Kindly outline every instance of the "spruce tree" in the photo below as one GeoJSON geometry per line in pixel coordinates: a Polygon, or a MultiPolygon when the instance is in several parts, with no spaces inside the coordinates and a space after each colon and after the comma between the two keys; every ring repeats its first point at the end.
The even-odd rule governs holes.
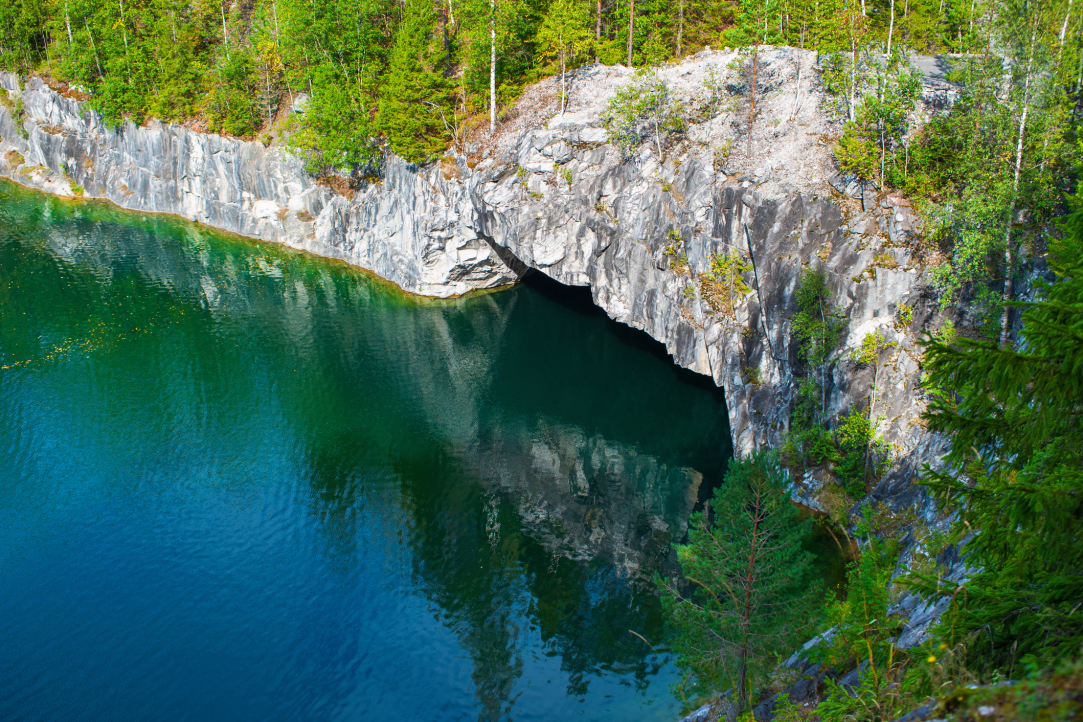
{"type": "Polygon", "coordinates": [[[432,3],[424,0],[407,0],[402,21],[397,33],[382,91],[376,124],[384,134],[391,149],[411,162],[428,160],[443,150],[449,131],[448,85],[441,72],[444,55],[441,45],[433,37],[435,18],[432,3]]]}
{"type": "Polygon", "coordinates": [[[676,547],[688,590],[673,582],[663,583],[663,602],[673,622],[674,642],[685,691],[721,691],[733,686],[738,713],[746,707],[758,680],[801,639],[805,638],[816,620],[814,610],[821,594],[821,584],[812,580],[812,555],[802,549],[803,542],[810,536],[810,520],[801,520],[797,509],[790,501],[775,454],[762,451],[746,459],[733,461],[706,511],[692,515],[688,544],[676,547]]]}
{"type": "Polygon", "coordinates": [[[1079,654],[1083,641],[1083,543],[1083,215],[1075,214],[1068,225],[1069,235],[1050,244],[1050,257],[1059,281],[1044,289],[1043,301],[1012,304],[1023,312],[1023,340],[1020,350],[1002,347],[991,341],[960,338],[953,344],[929,341],[925,361],[929,386],[936,389],[925,417],[930,429],[951,436],[952,446],[945,470],[926,470],[926,483],[942,502],[959,511],[958,534],[964,537],[976,532],[962,548],[975,575],[959,586],[931,577],[921,577],[914,583],[929,594],[952,599],[940,631],[948,642],[968,641],[971,657],[987,667],[1009,669],[1028,656],[1040,664],[1079,654]]]}

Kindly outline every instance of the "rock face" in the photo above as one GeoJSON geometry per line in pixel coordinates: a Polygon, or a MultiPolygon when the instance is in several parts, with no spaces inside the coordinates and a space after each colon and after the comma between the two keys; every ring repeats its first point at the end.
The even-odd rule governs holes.
{"type": "Polygon", "coordinates": [[[96,114],[31,78],[22,89],[16,75],[0,74],[0,85],[22,98],[24,117],[13,118],[14,106],[0,108],[0,174],[55,194],[106,198],[128,209],[176,214],[217,228],[347,261],[421,295],[448,296],[509,284],[529,268],[567,284],[590,287],[595,301],[612,317],[662,341],[678,364],[711,377],[726,393],[734,445],[739,454],[783,441],[802,369],[790,328],[797,283],[805,265],[827,269],[839,313],[848,320],[847,349],[878,330],[889,344],[875,365],[839,361],[824,382],[826,409],[832,418],[872,403],[883,439],[895,445],[899,461],[870,498],[932,514],[934,510],[911,487],[912,472],[944,451],[916,422],[920,406],[914,333],[934,318],[934,306],[920,295],[922,271],[907,241],[915,221],[905,200],[866,192],[862,202],[847,195],[852,184],[835,177],[829,138],[839,130],[818,87],[814,53],[770,47],[761,53],[756,117],[749,133],[747,96],[733,53],[706,52],[657,72],[695,117],[662,157],[649,141],[630,159],[608,141],[600,117],[611,91],[632,78],[629,69],[589,66],[573,74],[567,113],[559,114],[552,80],[528,89],[517,113],[477,163],[459,155],[419,168],[389,157],[379,181],[365,181],[346,198],[306,176],[298,160],[281,150],[154,122],[106,128],[96,114]],[[751,291],[720,302],[718,289],[706,281],[712,260],[737,251],[755,267],[742,275],[751,291]]]}
{"type": "Polygon", "coordinates": [[[61,195],[106,198],[127,209],[177,215],[224,230],[342,260],[370,270],[415,294],[449,296],[509,284],[517,278],[472,228],[470,199],[463,184],[446,182],[437,168],[419,172],[397,159],[389,161],[380,184],[370,184],[347,201],[306,175],[299,160],[277,148],[195,132],[180,126],[152,121],[142,128],[126,123],[111,129],[81,103],[55,93],[37,79],[30,79],[22,90],[18,76],[2,72],[0,86],[19,95],[25,112],[22,118],[13,118],[14,107],[0,107],[0,172],[18,182],[61,195]]]}

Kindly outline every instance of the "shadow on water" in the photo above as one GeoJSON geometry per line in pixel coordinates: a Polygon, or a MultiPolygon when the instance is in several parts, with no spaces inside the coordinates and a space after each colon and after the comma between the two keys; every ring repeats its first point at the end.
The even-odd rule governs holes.
{"type": "Polygon", "coordinates": [[[583,305],[578,312],[529,283],[498,293],[436,304],[415,301],[347,267],[281,249],[223,237],[172,219],[124,214],[104,205],[64,203],[3,186],[0,197],[0,463],[18,476],[2,489],[0,553],[20,548],[26,567],[5,565],[9,594],[0,595],[0,613],[19,622],[0,635],[8,662],[0,661],[0,712],[17,716],[54,698],[58,706],[107,717],[163,707],[196,717],[213,707],[265,718],[311,716],[314,708],[439,719],[670,718],[675,710],[669,662],[628,630],[657,643],[664,637],[659,602],[646,581],[655,570],[673,569],[672,541],[680,538],[700,487],[721,475],[728,453],[727,415],[719,396],[680,379],[663,351],[583,305]],[[56,535],[78,553],[69,565],[43,541],[56,535]],[[168,660],[173,677],[146,679],[152,660],[168,660]],[[34,641],[42,624],[56,630],[49,645],[34,641]],[[229,667],[245,674],[201,676],[229,667]],[[223,578],[206,567],[233,570],[223,578]]]}
{"type": "Polygon", "coordinates": [[[569,286],[561,283],[531,268],[521,282],[549,300],[574,313],[589,317],[603,318],[608,331],[627,346],[647,353],[668,365],[680,382],[711,394],[720,405],[725,405],[724,391],[708,377],[677,365],[672,359],[664,344],[658,341],[645,332],[609,318],[604,310],[595,304],[589,287],[569,286]]]}

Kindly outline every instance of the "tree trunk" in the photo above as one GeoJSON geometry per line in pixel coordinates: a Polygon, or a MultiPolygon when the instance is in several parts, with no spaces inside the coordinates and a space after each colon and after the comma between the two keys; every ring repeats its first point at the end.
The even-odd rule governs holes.
{"type": "Polygon", "coordinates": [[[793,111],[791,115],[791,119],[796,119],[800,106],[800,96],[803,59],[801,53],[798,53],[797,66],[796,86],[795,103],[793,111]]]}
{"type": "Polygon", "coordinates": [[[597,48],[600,43],[601,33],[602,5],[601,0],[597,0],[596,9],[596,25],[595,30],[596,34],[595,53],[594,55],[595,63],[599,63],[599,58],[597,48]]]}
{"type": "Polygon", "coordinates": [[[685,0],[680,0],[678,7],[678,29],[676,47],[676,53],[679,60],[682,56],[682,49],[684,25],[684,14],[685,0]]]}
{"type": "Polygon", "coordinates": [[[496,74],[495,69],[496,53],[495,40],[496,42],[495,21],[495,0],[490,0],[490,89],[489,87],[490,95],[490,132],[495,134],[496,122],[496,74]]]}
{"type": "Polygon", "coordinates": [[[560,52],[561,68],[561,109],[560,114],[563,116],[565,112],[567,95],[566,90],[566,78],[565,55],[563,47],[560,52]]]}
{"type": "Polygon", "coordinates": [[[741,647],[738,653],[738,678],[735,691],[736,701],[735,707],[738,718],[745,707],[748,695],[747,684],[747,669],[749,653],[751,616],[754,602],[754,588],[756,572],[760,563],[758,555],[760,541],[759,534],[759,524],[762,518],[764,502],[762,487],[757,486],[748,510],[752,517],[752,527],[750,536],[747,569],[742,582],[744,597],[741,625],[741,647]]]}
{"type": "Polygon", "coordinates": [[[72,32],[71,29],[67,2],[65,5],[65,21],[69,43],[69,46],[73,44],[72,32]]]}
{"type": "Polygon", "coordinates": [[[1023,107],[1019,124],[1013,181],[1005,232],[1005,254],[1006,274],[1002,300],[1003,306],[1001,322],[1001,330],[999,342],[1001,347],[1007,347],[1010,324],[1010,308],[1007,304],[1013,299],[1013,280],[1015,256],[1011,238],[1011,231],[1014,218],[1021,167],[1024,137],[1029,107],[1029,90],[1031,79],[1031,73],[1036,35],[1032,35],[1030,54],[1026,67],[1023,100],[1023,107]]]}
{"type": "Polygon", "coordinates": [[[634,24],[635,14],[635,0],[630,0],[629,24],[627,48],[627,64],[629,68],[633,67],[632,61],[633,55],[634,24]]]}
{"type": "Polygon", "coordinates": [[[890,57],[891,51],[893,30],[895,15],[894,10],[895,4],[895,0],[891,0],[890,5],[890,16],[889,31],[886,54],[890,57]]]}
{"type": "Polygon", "coordinates": [[[1062,47],[1065,41],[1067,29],[1068,28],[1072,5],[1072,0],[1069,0],[1067,9],[1065,19],[1059,34],[1059,43],[1062,47]]]}
{"type": "MultiPolygon", "coordinates": [[[[825,355],[821,364],[821,388],[822,404],[821,415],[826,418],[826,369],[827,365],[826,352],[827,328],[826,319],[824,312],[822,294],[818,302],[821,318],[823,333],[820,340],[823,346],[825,355]]],[[[862,194],[862,202],[863,200],[863,192],[862,194]]]]}
{"type": "Polygon", "coordinates": [[[880,191],[884,191],[884,182],[885,160],[886,154],[884,132],[882,129],[880,133],[881,156],[880,179],[880,191]]]}
{"type": "Polygon", "coordinates": [[[851,122],[855,121],[856,87],[856,71],[857,67],[856,58],[856,40],[851,37],[851,44],[852,48],[851,55],[851,68],[848,101],[848,115],[851,122]]]}
{"type": "Polygon", "coordinates": [[[103,77],[100,61],[96,47],[96,44],[91,31],[84,16],[84,25],[89,35],[95,56],[96,66],[100,77],[103,77]]]}
{"type": "Polygon", "coordinates": [[[224,47],[226,52],[228,62],[230,58],[229,49],[228,35],[225,16],[224,13],[224,0],[220,4],[221,17],[222,23],[224,43],[224,47]]]}
{"type": "Polygon", "coordinates": [[[745,708],[747,694],[746,690],[747,684],[747,663],[748,651],[746,645],[739,653],[738,674],[738,678],[735,692],[736,700],[735,708],[738,719],[745,708]]]}

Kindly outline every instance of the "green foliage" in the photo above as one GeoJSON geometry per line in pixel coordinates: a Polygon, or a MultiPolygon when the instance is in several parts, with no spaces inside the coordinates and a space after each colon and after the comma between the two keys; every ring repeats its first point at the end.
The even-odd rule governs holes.
{"type": "Polygon", "coordinates": [[[22,100],[20,95],[11,91],[4,91],[0,98],[0,102],[10,113],[14,122],[17,131],[21,137],[27,138],[29,135],[24,126],[25,116],[25,111],[22,100]]]}
{"type": "Polygon", "coordinates": [[[876,178],[879,165],[878,150],[875,141],[869,137],[875,130],[863,108],[859,113],[856,121],[846,123],[843,134],[834,150],[841,171],[855,175],[864,184],[876,178]]]}
{"type": "Polygon", "coordinates": [[[718,691],[734,686],[739,706],[744,707],[765,673],[801,639],[809,633],[817,620],[813,610],[823,590],[813,578],[812,556],[801,547],[810,534],[809,519],[801,520],[786,494],[783,476],[773,453],[760,452],[746,459],[733,461],[706,511],[692,515],[688,544],[677,546],[679,562],[691,591],[686,591],[675,582],[662,582],[663,602],[672,621],[673,641],[682,675],[681,690],[687,693],[718,691]]]}
{"type": "Polygon", "coordinates": [[[752,291],[741,275],[752,270],[752,266],[739,251],[733,250],[727,254],[719,253],[709,258],[709,269],[701,280],[702,293],[709,306],[716,312],[728,317],[733,317],[737,302],[752,291]]]}
{"type": "Polygon", "coordinates": [[[888,342],[882,331],[877,329],[864,337],[857,348],[853,349],[847,356],[851,361],[862,364],[874,364],[879,362],[879,358],[882,352],[898,345],[894,342],[888,342]]]}
{"type": "Polygon", "coordinates": [[[444,151],[447,131],[445,113],[449,101],[447,84],[439,68],[444,56],[432,37],[435,21],[432,3],[421,0],[408,0],[390,57],[389,71],[382,92],[376,121],[392,150],[408,160],[416,162],[428,160],[444,151]]]}
{"type": "Polygon", "coordinates": [[[833,665],[840,665],[850,661],[872,660],[874,664],[884,663],[891,653],[893,625],[884,623],[887,619],[887,610],[890,600],[888,585],[898,557],[897,542],[889,539],[884,541],[871,540],[862,548],[860,557],[849,565],[845,596],[838,595],[827,604],[827,625],[836,629],[830,643],[819,652],[823,660],[833,665]]]}
{"type": "Polygon", "coordinates": [[[821,413],[825,412],[826,400],[823,396],[826,380],[826,370],[830,357],[841,340],[847,323],[837,315],[828,285],[826,271],[810,266],[803,270],[795,295],[798,308],[791,321],[792,335],[801,342],[797,354],[808,364],[810,372],[820,375],[821,413]]]}
{"type": "Polygon", "coordinates": [[[838,454],[834,468],[840,482],[851,496],[859,498],[865,495],[867,488],[867,480],[870,475],[875,478],[882,474],[884,463],[890,447],[884,441],[876,439],[876,423],[879,419],[870,420],[861,412],[851,409],[849,414],[843,418],[834,435],[838,450],[838,454]]]}
{"type": "Polygon", "coordinates": [[[208,123],[208,129],[212,132],[223,131],[232,135],[245,136],[256,132],[261,123],[260,116],[254,93],[255,79],[251,66],[251,59],[241,54],[234,54],[219,70],[219,82],[213,85],[207,97],[204,108],[208,123]]]}
{"type": "Polygon", "coordinates": [[[854,174],[865,183],[877,178],[882,189],[884,184],[884,169],[888,155],[900,147],[909,126],[909,119],[921,90],[920,73],[912,67],[909,57],[896,50],[886,61],[873,63],[867,71],[872,77],[872,83],[854,119],[846,124],[843,135],[836,149],[836,157],[842,170],[854,174]]]}
{"type": "Polygon", "coordinates": [[[973,660],[986,668],[1011,670],[1019,659],[1031,658],[1041,666],[1075,655],[1083,644],[1083,620],[1077,612],[1083,590],[1083,342],[1083,215],[1075,214],[1067,226],[1067,235],[1050,243],[1050,256],[1059,281],[1045,288],[1043,301],[1015,304],[1023,311],[1025,347],[1019,351],[978,340],[958,337],[953,344],[928,339],[925,366],[930,384],[942,392],[931,399],[926,417],[930,429],[952,437],[946,470],[926,470],[925,482],[941,503],[959,510],[959,534],[980,531],[965,544],[971,566],[978,570],[963,589],[927,576],[913,582],[927,594],[952,597],[940,631],[947,641],[967,640],[973,660]]]}
{"type": "Polygon", "coordinates": [[[375,131],[364,106],[340,85],[321,85],[305,106],[299,130],[291,139],[291,147],[305,160],[307,172],[317,176],[325,175],[334,170],[352,170],[376,164],[379,160],[379,149],[375,142],[375,131]]]}
{"type": "MultiPolygon", "coordinates": [[[[535,38],[539,51],[539,60],[558,60],[563,84],[568,62],[591,49],[593,42],[593,37],[589,31],[588,24],[590,19],[588,6],[584,0],[553,0],[535,38]]],[[[566,97],[562,97],[562,110],[566,102],[566,97]]]]}
{"type": "Polygon", "coordinates": [[[679,106],[672,100],[667,84],[652,70],[639,70],[631,83],[621,86],[610,99],[602,116],[603,125],[608,132],[610,141],[619,147],[626,160],[634,155],[645,138],[653,138],[658,155],[662,155],[663,142],[669,135],[682,129],[679,106]]]}
{"type": "Polygon", "coordinates": [[[791,416],[790,426],[783,448],[783,455],[787,464],[795,469],[807,466],[818,466],[839,461],[838,451],[830,431],[821,420],[821,390],[818,384],[809,379],[800,379],[798,398],[791,416]]]}

